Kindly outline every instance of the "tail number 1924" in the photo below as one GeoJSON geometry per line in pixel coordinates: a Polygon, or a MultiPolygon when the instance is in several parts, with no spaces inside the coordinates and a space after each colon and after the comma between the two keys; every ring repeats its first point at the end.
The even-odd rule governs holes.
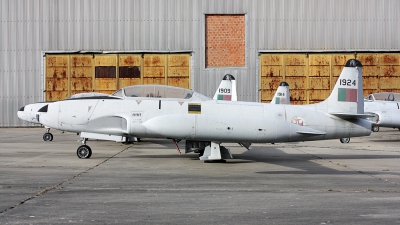
{"type": "Polygon", "coordinates": [[[356,80],[346,79],[340,79],[340,85],[343,86],[356,86],[356,80]]]}

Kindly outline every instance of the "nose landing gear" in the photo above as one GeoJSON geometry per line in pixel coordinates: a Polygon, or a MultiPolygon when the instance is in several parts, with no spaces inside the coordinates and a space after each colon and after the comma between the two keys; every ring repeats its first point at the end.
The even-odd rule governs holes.
{"type": "Polygon", "coordinates": [[[46,141],[52,141],[53,139],[53,135],[49,132],[50,130],[50,128],[47,128],[43,136],[43,140],[46,141]]]}

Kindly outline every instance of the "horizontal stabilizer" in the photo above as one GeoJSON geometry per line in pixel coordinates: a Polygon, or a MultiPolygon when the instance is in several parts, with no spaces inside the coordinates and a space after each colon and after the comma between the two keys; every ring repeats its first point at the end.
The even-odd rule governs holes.
{"type": "Polygon", "coordinates": [[[367,114],[359,114],[343,113],[330,113],[330,114],[338,117],[342,119],[348,119],[363,118],[367,118],[372,117],[375,115],[367,114]]]}

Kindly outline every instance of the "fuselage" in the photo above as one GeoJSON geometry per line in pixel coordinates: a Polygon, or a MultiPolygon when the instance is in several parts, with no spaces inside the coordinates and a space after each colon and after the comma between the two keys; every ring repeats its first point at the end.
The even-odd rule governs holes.
{"type": "Polygon", "coordinates": [[[365,101],[364,104],[364,111],[367,113],[371,113],[376,115],[373,122],[379,126],[382,127],[390,127],[399,128],[400,126],[400,104],[399,102],[391,101],[365,101]]]}
{"type": "Polygon", "coordinates": [[[248,102],[238,102],[210,100],[195,102],[189,99],[143,98],[132,98],[121,99],[115,98],[68,100],[50,103],[45,112],[39,112],[40,121],[43,125],[62,130],[73,132],[88,132],[114,135],[162,138],[168,138],[204,141],[235,142],[267,143],[331,139],[369,135],[371,126],[369,122],[363,119],[344,120],[329,114],[317,111],[310,107],[290,105],[278,105],[248,102]]]}

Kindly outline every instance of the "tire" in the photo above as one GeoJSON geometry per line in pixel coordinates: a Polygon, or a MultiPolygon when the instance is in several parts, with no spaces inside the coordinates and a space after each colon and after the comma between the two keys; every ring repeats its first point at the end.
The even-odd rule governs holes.
{"type": "Polygon", "coordinates": [[[341,138],[340,141],[342,143],[349,143],[350,142],[350,138],[341,138]]]}
{"type": "Polygon", "coordinates": [[[86,145],[83,145],[79,146],[77,150],[77,154],[78,158],[85,159],[87,159],[91,157],[92,153],[92,151],[90,147],[86,145]]]}
{"type": "Polygon", "coordinates": [[[43,140],[46,141],[52,141],[53,139],[53,135],[50,133],[45,133],[43,136],[43,140]]]}
{"type": "Polygon", "coordinates": [[[372,131],[374,132],[378,132],[379,130],[379,126],[372,126],[372,131]]]}

